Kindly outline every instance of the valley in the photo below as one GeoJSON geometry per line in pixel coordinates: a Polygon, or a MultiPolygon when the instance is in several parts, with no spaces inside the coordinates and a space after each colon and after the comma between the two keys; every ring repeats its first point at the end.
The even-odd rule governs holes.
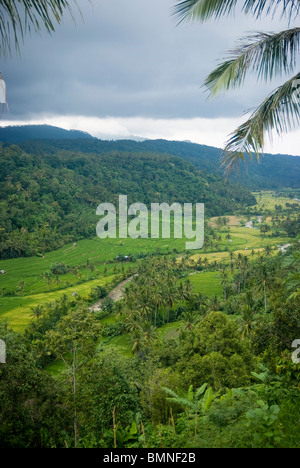
{"type": "MultiPolygon", "coordinates": [[[[62,140],[19,140],[17,145],[3,144],[1,156],[3,169],[0,180],[0,338],[7,344],[7,363],[0,369],[0,393],[3,397],[0,415],[0,438],[8,445],[60,447],[134,448],[163,447],[251,447],[268,444],[273,447],[293,447],[298,445],[299,422],[296,415],[300,406],[298,392],[299,365],[291,360],[292,344],[299,335],[299,275],[300,269],[299,244],[300,194],[295,185],[278,187],[278,178],[274,177],[275,190],[266,178],[264,190],[257,188],[257,174],[249,180],[249,187],[224,181],[220,174],[208,172],[178,153],[190,147],[164,142],[146,142],[138,148],[131,142],[104,142],[70,133],[62,140]],[[100,238],[96,236],[98,203],[118,204],[119,194],[126,194],[130,203],[180,203],[205,203],[204,244],[200,250],[186,250],[186,237],[173,238],[180,219],[170,215],[171,238],[100,238]],[[267,436],[252,418],[260,408],[272,429],[267,436]],[[151,152],[159,147],[178,149],[177,155],[151,152]],[[257,432],[263,441],[257,443],[257,432]]],[[[199,151],[199,157],[206,159],[204,148],[197,144],[190,152],[199,151]]]]}
{"type": "MultiPolygon", "coordinates": [[[[1,260],[0,269],[6,271],[5,275],[0,276],[0,289],[2,293],[0,299],[0,319],[7,320],[14,330],[22,333],[32,318],[32,309],[59,299],[62,295],[66,295],[70,300],[74,293],[80,297],[89,298],[90,291],[97,286],[102,286],[112,290],[125,277],[132,274],[135,270],[136,265],[149,256],[162,255],[174,258],[180,263],[183,257],[187,265],[197,263],[201,259],[204,264],[228,264],[231,251],[235,255],[256,256],[263,253],[266,246],[272,247],[274,254],[278,251],[279,246],[289,243],[290,238],[286,236],[272,237],[272,230],[266,235],[262,235],[258,227],[254,229],[246,228],[245,224],[250,215],[229,216],[227,226],[221,228],[217,242],[210,238],[210,245],[207,239],[204,248],[199,251],[184,251],[185,239],[101,239],[97,238],[82,240],[67,245],[60,249],[46,253],[42,256],[1,260]],[[61,263],[66,265],[69,271],[63,274],[47,276],[53,266],[61,263]],[[130,257],[130,262],[120,262],[115,260],[119,257],[130,257]]],[[[202,271],[194,274],[190,279],[196,291],[209,295],[217,293],[221,294],[221,286],[214,273],[202,271]]],[[[266,210],[268,215],[274,213],[274,208],[277,203],[285,206],[291,199],[276,196],[274,192],[260,192],[256,194],[257,202],[256,208],[262,213],[266,210]]],[[[216,220],[221,217],[211,219],[211,225],[216,227],[216,220]]],[[[300,201],[294,203],[300,207],[300,201]]],[[[282,215],[287,215],[285,210],[282,215]]]]}

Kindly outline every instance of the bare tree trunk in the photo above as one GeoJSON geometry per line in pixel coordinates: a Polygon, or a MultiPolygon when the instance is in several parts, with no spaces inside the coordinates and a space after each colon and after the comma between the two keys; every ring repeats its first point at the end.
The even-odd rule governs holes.
{"type": "Polygon", "coordinates": [[[76,348],[74,345],[73,358],[73,369],[72,374],[73,380],[73,387],[74,407],[74,443],[76,449],[78,446],[78,417],[77,412],[76,393],[76,348]]]}
{"type": "Polygon", "coordinates": [[[113,424],[114,440],[114,448],[117,448],[117,439],[116,441],[117,435],[117,428],[115,420],[115,417],[116,407],[114,407],[113,412],[113,424]]]}
{"type": "Polygon", "coordinates": [[[266,289],[266,285],[264,282],[264,297],[265,309],[265,313],[267,310],[267,300],[266,289]]]}

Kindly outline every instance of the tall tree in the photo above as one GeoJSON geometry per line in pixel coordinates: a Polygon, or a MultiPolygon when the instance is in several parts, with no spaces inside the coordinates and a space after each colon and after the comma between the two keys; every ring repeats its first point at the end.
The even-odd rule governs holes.
{"type": "Polygon", "coordinates": [[[100,330],[101,326],[96,320],[95,316],[84,308],[72,311],[61,320],[55,330],[47,331],[48,343],[49,348],[57,358],[61,359],[64,363],[67,371],[67,381],[71,382],[72,390],[72,399],[71,406],[73,410],[74,419],[74,442],[75,448],[78,447],[79,433],[79,425],[78,408],[80,404],[78,393],[78,386],[77,384],[79,371],[85,367],[95,353],[95,348],[100,336],[100,330]]]}
{"type": "MultiPolygon", "coordinates": [[[[277,76],[288,75],[287,81],[272,92],[254,111],[248,120],[238,127],[230,136],[226,145],[222,165],[226,167],[227,174],[231,171],[234,166],[245,160],[245,153],[249,154],[251,159],[254,153],[259,159],[259,153],[264,151],[265,135],[275,131],[279,134],[289,131],[300,123],[300,100],[299,96],[300,74],[295,71],[297,58],[300,46],[300,27],[294,27],[277,33],[260,32],[247,37],[243,40],[241,45],[230,52],[228,57],[206,78],[205,85],[213,97],[222,92],[242,85],[248,72],[255,72],[259,80],[270,81],[277,76]]],[[[281,13],[281,19],[287,19],[290,24],[300,16],[300,0],[244,0],[240,3],[236,0],[179,0],[175,6],[175,12],[181,21],[198,19],[203,22],[213,18],[218,19],[233,13],[238,9],[244,14],[257,19],[269,16],[274,17],[275,13],[281,13]]]]}
{"type": "Polygon", "coordinates": [[[274,276],[273,278],[272,273],[273,272],[268,269],[266,264],[260,264],[256,270],[256,277],[255,279],[256,285],[258,292],[262,292],[264,300],[265,313],[266,311],[267,313],[267,290],[271,288],[274,282],[274,276]]]}

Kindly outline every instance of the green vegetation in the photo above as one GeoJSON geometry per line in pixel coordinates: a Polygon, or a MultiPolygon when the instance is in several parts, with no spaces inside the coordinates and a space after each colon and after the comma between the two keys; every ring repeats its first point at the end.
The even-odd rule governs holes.
{"type": "Polygon", "coordinates": [[[22,337],[1,324],[1,336],[8,345],[7,363],[1,367],[0,391],[2,397],[1,428],[1,446],[60,447],[116,447],[120,448],[167,447],[258,447],[262,448],[299,447],[299,365],[291,362],[291,344],[299,330],[299,283],[293,280],[299,273],[299,245],[295,244],[286,257],[282,255],[271,256],[266,252],[254,259],[241,255],[235,257],[226,265],[220,264],[214,272],[207,271],[202,275],[220,274],[220,294],[210,295],[195,291],[190,281],[195,275],[188,274],[195,267],[164,257],[154,257],[140,263],[136,275],[128,285],[122,300],[115,303],[109,311],[90,312],[86,298],[65,298],[38,309],[22,337]],[[16,394],[8,392],[26,354],[26,367],[19,378],[22,390],[16,394]],[[30,398],[31,417],[27,416],[26,403],[30,398]]]}
{"type": "MultiPolygon", "coordinates": [[[[223,176],[223,170],[220,166],[220,159],[222,155],[222,149],[192,143],[161,140],[149,140],[138,142],[128,140],[116,141],[104,141],[91,138],[70,140],[70,134],[61,135],[58,131],[49,141],[25,141],[19,145],[24,151],[33,154],[40,154],[41,150],[52,153],[58,150],[63,150],[88,154],[126,153],[167,154],[180,157],[194,164],[199,170],[223,176]]],[[[293,156],[265,154],[260,157],[259,163],[255,160],[251,162],[249,157],[245,155],[245,162],[247,166],[247,171],[242,167],[238,174],[234,170],[230,175],[229,180],[252,190],[281,190],[290,188],[294,190],[299,187],[300,167],[300,159],[293,156]]],[[[43,126],[34,132],[24,129],[24,140],[40,139],[43,134],[43,126]]],[[[19,135],[13,140],[14,131],[10,140],[5,129],[0,129],[0,140],[3,132],[5,140],[11,143],[20,143],[19,135]]]]}
{"type": "Polygon", "coordinates": [[[16,146],[5,147],[0,150],[1,173],[0,182],[0,208],[1,216],[0,239],[0,255],[2,259],[23,256],[43,255],[47,252],[61,247],[66,243],[95,236],[95,227],[99,219],[96,215],[96,208],[101,203],[113,203],[118,206],[119,194],[128,194],[128,203],[141,202],[146,204],[167,202],[192,203],[205,202],[207,214],[218,215],[253,204],[255,200],[251,193],[242,188],[223,184],[223,180],[218,176],[203,173],[195,169],[193,165],[179,158],[165,155],[126,153],[85,154],[56,150],[45,153],[41,144],[31,147],[31,153],[26,153],[16,146]]]}
{"type": "Polygon", "coordinates": [[[0,364],[0,447],[163,448],[246,447],[299,448],[300,365],[292,360],[292,343],[300,337],[299,319],[300,301],[299,217],[300,205],[297,191],[282,189],[280,193],[268,191],[252,194],[247,191],[241,199],[238,189],[234,201],[240,211],[220,210],[227,206],[233,185],[224,190],[217,177],[197,171],[182,159],[154,154],[121,153],[87,154],[54,148],[52,152],[46,152],[47,142],[32,143],[32,154],[11,146],[2,149],[5,176],[1,179],[2,249],[0,284],[0,338],[6,342],[6,364],[0,364]],[[205,223],[205,243],[200,251],[185,251],[185,239],[97,239],[89,228],[97,222],[92,205],[104,200],[115,202],[119,190],[127,190],[131,201],[167,200],[171,201],[198,201],[197,191],[205,190],[208,206],[205,223]],[[55,202],[60,206],[60,219],[54,217],[55,202]],[[253,227],[245,227],[249,221],[253,227]]]}
{"type": "MultiPolygon", "coordinates": [[[[149,255],[164,255],[179,256],[179,252],[184,252],[185,239],[126,239],[118,240],[93,238],[71,243],[57,250],[46,253],[42,256],[17,258],[8,260],[1,260],[0,267],[7,273],[0,276],[0,317],[7,320],[16,331],[23,331],[32,318],[32,309],[40,304],[46,304],[56,300],[65,294],[71,299],[73,292],[82,297],[90,297],[92,289],[98,286],[104,286],[111,289],[121,277],[129,275],[136,265],[149,255]],[[130,256],[131,262],[119,262],[116,257],[130,256]],[[60,266],[63,270],[58,272],[54,269],[60,266]]],[[[286,245],[290,240],[282,226],[277,227],[278,236],[274,237],[275,228],[278,224],[278,220],[282,218],[279,224],[290,215],[286,204],[291,198],[279,198],[269,191],[257,196],[258,205],[250,209],[262,214],[272,229],[262,236],[260,229],[248,229],[242,226],[249,215],[241,217],[241,226],[231,226],[229,222],[216,232],[207,227],[204,248],[199,253],[191,251],[188,262],[195,262],[196,269],[209,264],[215,269],[218,263],[228,263],[231,250],[236,255],[246,255],[250,258],[261,253],[269,246],[276,252],[279,245],[286,245]],[[279,212],[274,208],[282,204],[283,210],[279,212]]],[[[220,293],[219,273],[205,271],[199,272],[188,277],[196,291],[205,293],[210,296],[220,293]]],[[[177,261],[186,261],[186,255],[177,261]]],[[[300,202],[293,202],[296,206],[300,207],[300,202]]],[[[296,212],[293,208],[292,213],[296,217],[296,212]]],[[[255,222],[257,216],[251,216],[255,222]]]]}
{"type": "MultiPolygon", "coordinates": [[[[41,151],[51,153],[61,150],[78,153],[91,154],[126,153],[171,155],[180,157],[192,163],[201,171],[223,176],[223,170],[220,166],[220,159],[222,155],[222,150],[218,148],[187,142],[160,140],[147,140],[139,142],[129,140],[111,141],[98,140],[83,132],[73,131],[68,131],[55,127],[40,125],[29,125],[31,126],[8,127],[0,128],[0,141],[6,144],[17,144],[26,152],[30,154],[39,155],[41,151]]],[[[300,167],[299,158],[287,155],[263,154],[260,158],[259,164],[255,159],[251,162],[249,157],[245,155],[246,170],[242,167],[238,174],[233,170],[228,179],[236,185],[241,185],[252,190],[283,190],[287,192],[291,188],[293,192],[299,187],[300,167]]]]}

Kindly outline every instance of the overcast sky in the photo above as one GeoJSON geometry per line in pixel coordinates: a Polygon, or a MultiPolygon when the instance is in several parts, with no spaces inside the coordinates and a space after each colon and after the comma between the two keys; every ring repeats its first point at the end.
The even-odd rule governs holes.
{"type": "MultiPolygon", "coordinates": [[[[162,138],[193,141],[214,146],[222,146],[228,134],[245,119],[243,112],[254,107],[280,82],[270,85],[258,84],[254,76],[250,77],[242,88],[210,101],[202,86],[203,81],[227,50],[233,48],[238,38],[256,30],[276,31],[288,26],[283,22],[266,20],[254,22],[252,18],[239,15],[235,18],[201,24],[197,22],[178,25],[172,13],[173,0],[91,0],[78,0],[83,18],[75,11],[76,25],[67,14],[63,22],[50,37],[45,31],[38,35],[26,36],[19,58],[15,53],[10,59],[2,59],[0,69],[6,82],[9,113],[5,112],[1,124],[44,123],[87,131],[95,136],[102,137],[136,135],[149,138],[162,138]]],[[[274,153],[300,154],[300,132],[296,131],[268,146],[267,150],[274,153]]]]}

